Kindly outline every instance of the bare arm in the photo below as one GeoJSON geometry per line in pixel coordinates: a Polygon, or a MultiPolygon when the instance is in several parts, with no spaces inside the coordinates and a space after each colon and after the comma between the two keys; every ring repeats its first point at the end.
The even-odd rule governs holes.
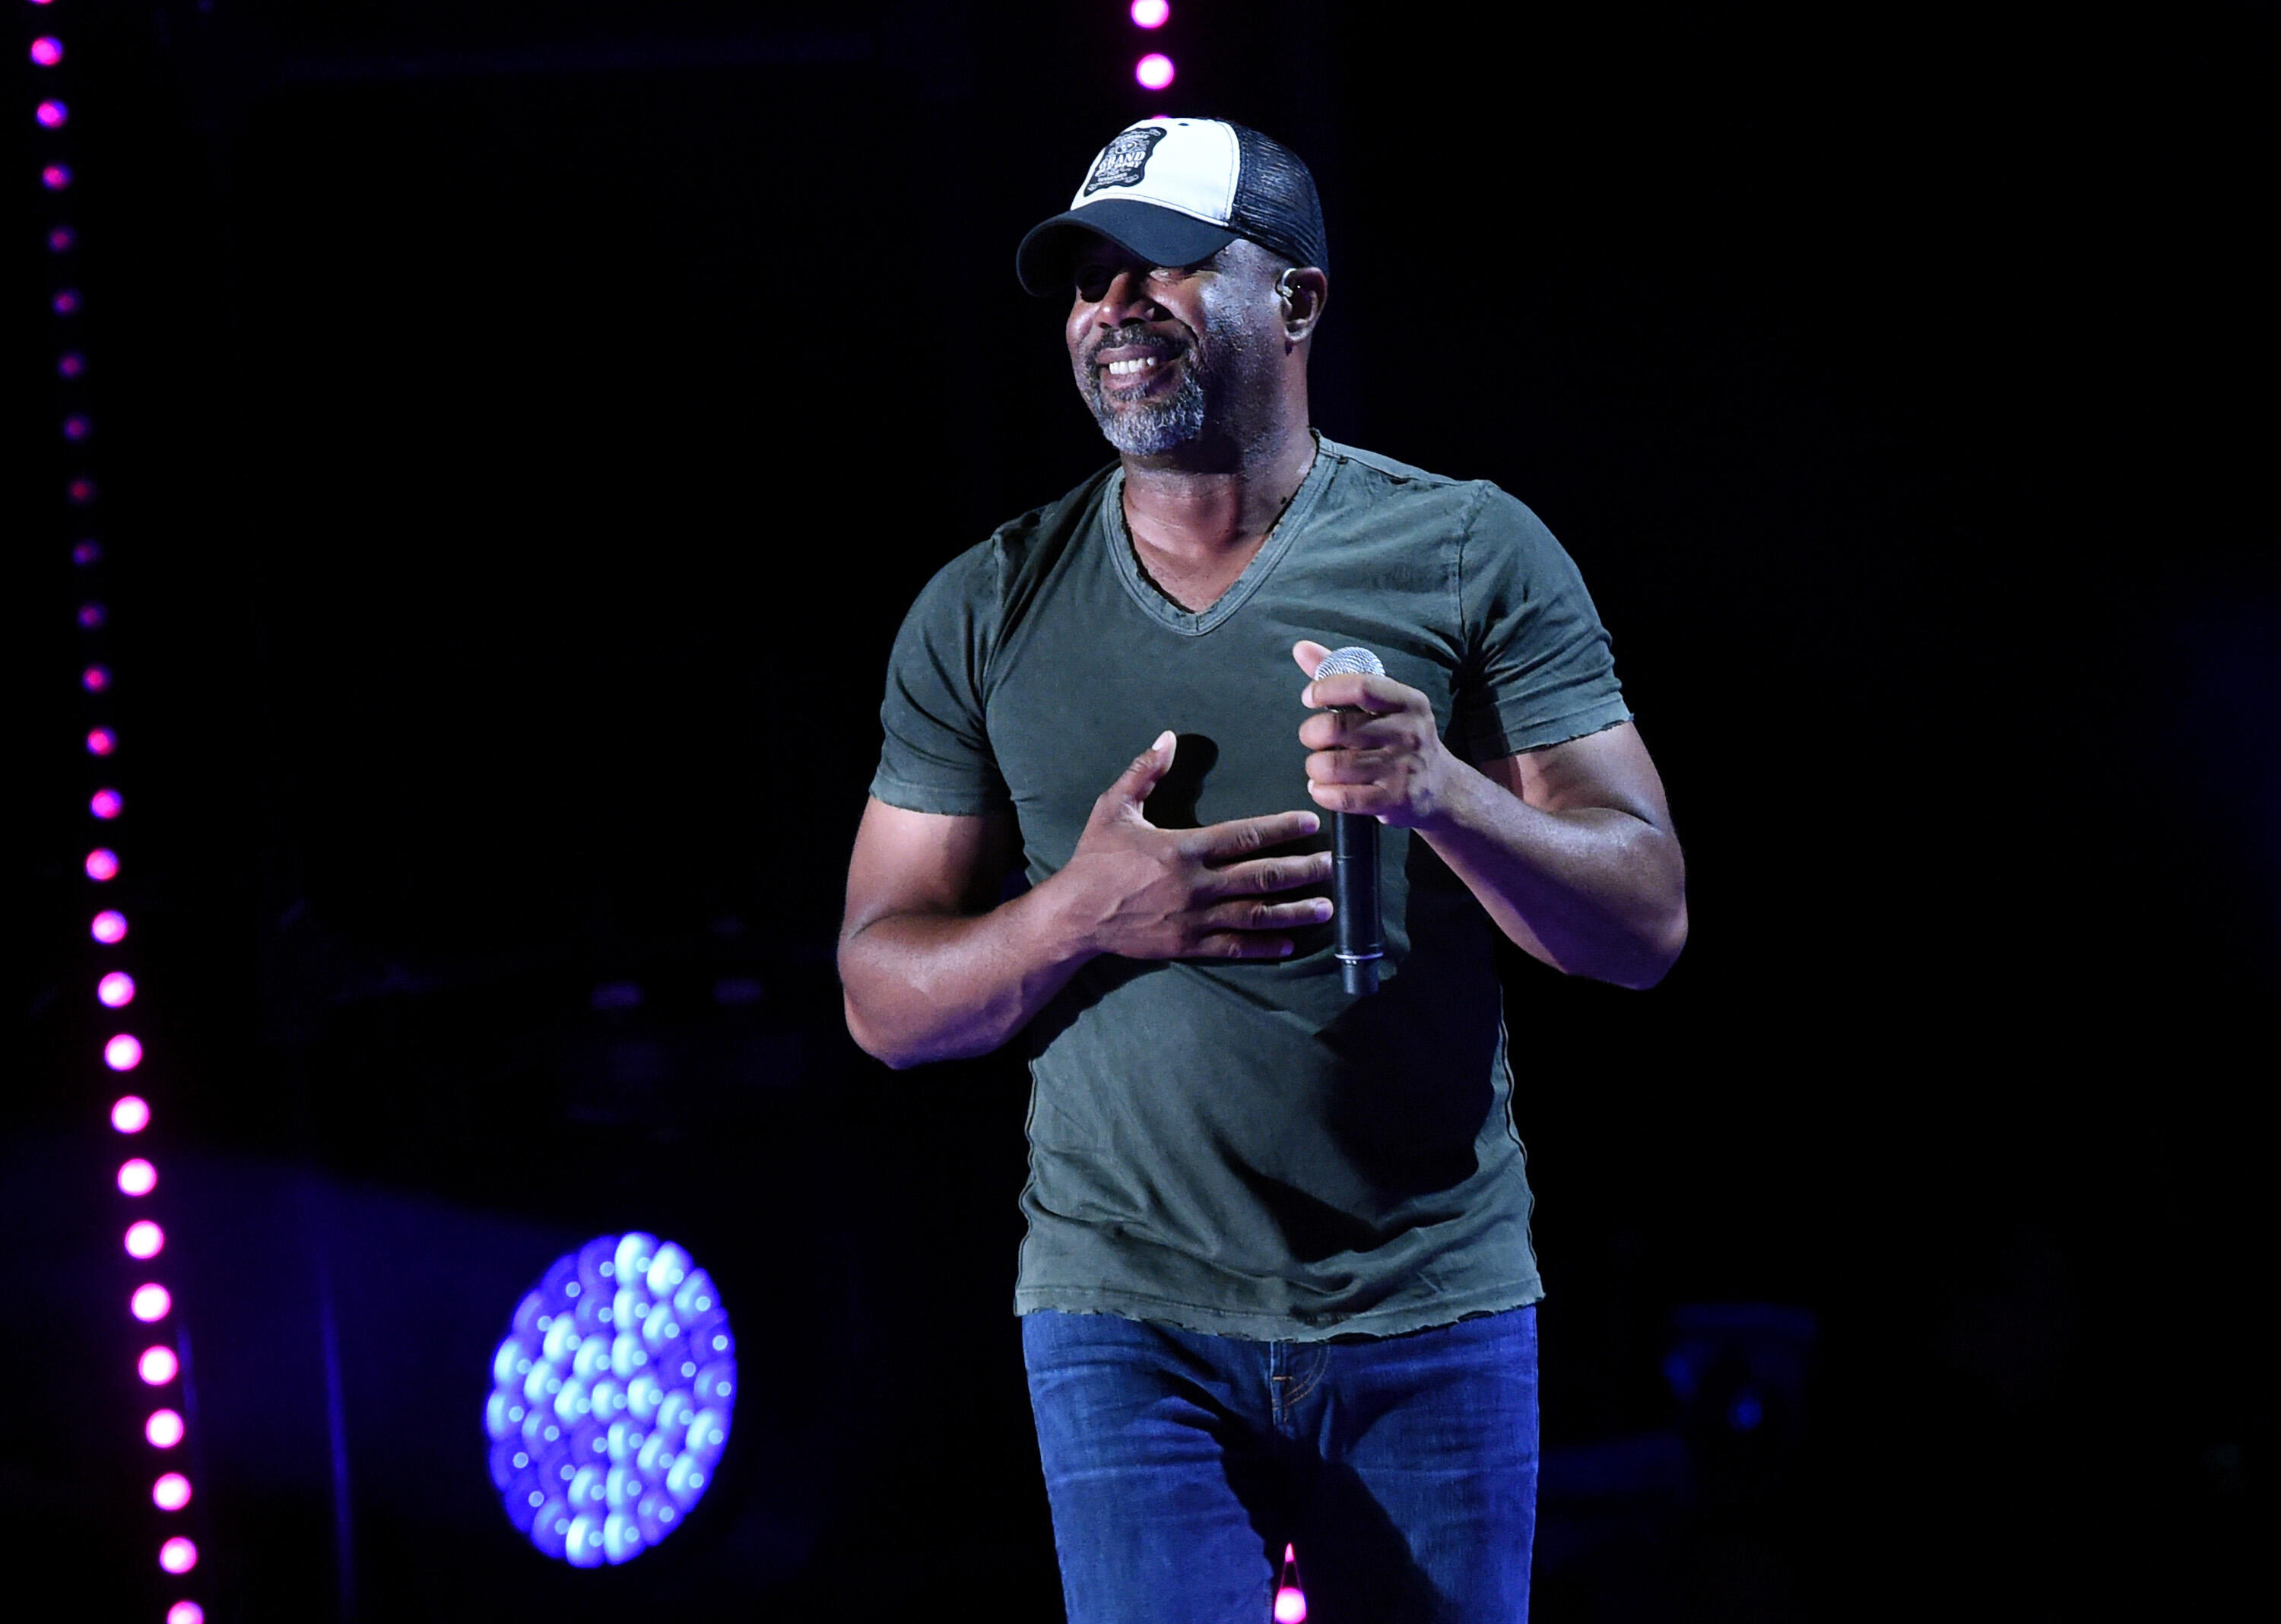
{"type": "MultiPolygon", "coordinates": [[[[1342,708],[1312,716],[1301,729],[1311,795],[1326,809],[1372,813],[1389,824],[1414,829],[1465,882],[1511,940],[1554,968],[1632,987],[1654,986],[1676,959],[1688,934],[1683,862],[1659,776],[1634,726],[1628,723],[1558,746],[1473,767],[1442,745],[1427,696],[1389,678],[1346,674],[1308,684],[1306,704],[1342,708]]],[[[1310,672],[1329,651],[1303,642],[1294,654],[1310,672]]]]}
{"type": "Polygon", "coordinates": [[[1252,854],[1313,833],[1320,821],[1312,812],[1287,812],[1188,830],[1164,831],[1146,823],[1142,803],[1172,763],[1175,742],[1165,733],[1101,796],[1067,866],[1017,899],[995,901],[1017,847],[1011,816],[955,817],[913,812],[871,800],[860,828],[851,863],[839,957],[849,1032],[865,1050],[896,1068],[992,1051],[1021,1030],[1088,960],[1106,953],[1138,958],[1282,956],[1292,949],[1287,931],[1327,918],[1328,903],[1318,898],[1276,903],[1273,893],[1318,883],[1328,874],[1328,854],[1261,858],[1252,854]]]}

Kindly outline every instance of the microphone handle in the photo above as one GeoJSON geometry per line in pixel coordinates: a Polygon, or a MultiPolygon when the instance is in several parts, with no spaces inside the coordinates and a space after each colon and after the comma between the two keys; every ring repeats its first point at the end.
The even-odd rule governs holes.
{"type": "Polygon", "coordinates": [[[1334,954],[1340,963],[1344,992],[1357,996],[1378,991],[1380,965],[1384,952],[1380,889],[1380,824],[1368,814],[1334,813],[1333,820],[1334,954]]]}

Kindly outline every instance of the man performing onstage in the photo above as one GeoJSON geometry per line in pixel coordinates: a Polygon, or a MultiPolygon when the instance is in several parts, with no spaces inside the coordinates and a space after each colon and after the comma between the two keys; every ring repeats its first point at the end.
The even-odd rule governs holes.
{"type": "MultiPolygon", "coordinates": [[[[897,1067],[1023,1044],[1033,1077],[1017,1303],[1070,1618],[1077,1624],[1263,1624],[1287,1540],[1295,1542],[1317,1624],[1461,1616],[1475,1624],[1525,1617],[1536,1469],[1535,1265],[1491,928],[1561,971],[1644,988],[1666,972],[1686,936],[1682,866],[1659,781],[1620,695],[1604,631],[1572,562],[1530,511],[1487,483],[1453,481],[1323,439],[1311,429],[1305,368],[1327,294],[1326,251],[1313,180],[1295,154],[1250,130],[1208,120],[1150,120],[1125,130],[1097,157],[1071,206],[1025,238],[1017,270],[1030,292],[1071,300],[1065,338],[1079,390],[1118,461],[947,564],[921,594],[895,642],[883,712],[885,747],[853,856],[839,956],[849,1029],[865,1049],[897,1067]],[[1334,954],[1323,813],[1380,824],[1383,988],[1348,993],[1334,954]],[[1386,674],[1315,674],[1335,647],[1371,650],[1386,674]]],[[[1529,1019],[1510,1023],[1526,1083],[1529,1019]]]]}

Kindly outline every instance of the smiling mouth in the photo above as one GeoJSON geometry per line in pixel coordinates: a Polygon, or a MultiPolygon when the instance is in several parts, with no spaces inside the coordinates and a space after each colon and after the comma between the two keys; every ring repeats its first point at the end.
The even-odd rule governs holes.
{"type": "Polygon", "coordinates": [[[1094,363],[1104,393],[1111,398],[1136,398],[1153,393],[1159,380],[1168,376],[1184,352],[1169,347],[1163,350],[1125,354],[1094,363]]]}

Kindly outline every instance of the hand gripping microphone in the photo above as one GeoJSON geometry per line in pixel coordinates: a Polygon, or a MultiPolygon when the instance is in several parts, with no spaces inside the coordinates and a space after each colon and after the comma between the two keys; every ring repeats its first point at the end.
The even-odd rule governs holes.
{"type": "MultiPolygon", "coordinates": [[[[1340,963],[1344,992],[1359,996],[1379,990],[1379,971],[1383,951],[1379,854],[1380,824],[1372,815],[1339,812],[1333,818],[1334,955],[1340,963]]],[[[1345,671],[1385,676],[1382,661],[1368,649],[1350,646],[1334,651],[1316,669],[1316,680],[1345,671]]]]}

